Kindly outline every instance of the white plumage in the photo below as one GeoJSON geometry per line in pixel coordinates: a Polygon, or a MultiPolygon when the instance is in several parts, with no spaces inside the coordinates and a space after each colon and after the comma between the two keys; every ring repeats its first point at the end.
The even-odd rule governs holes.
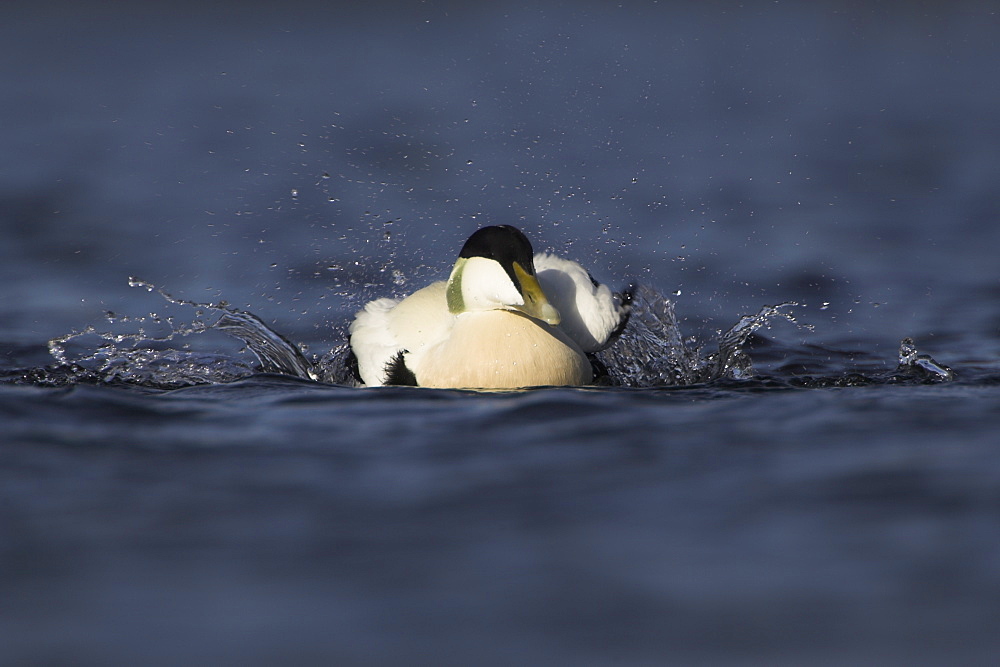
{"type": "Polygon", "coordinates": [[[621,303],[621,297],[616,297],[607,286],[596,282],[584,268],[575,262],[552,255],[539,253],[534,256],[534,264],[538,281],[550,302],[562,316],[559,326],[585,352],[597,352],[611,343],[628,312],[628,306],[621,303]]]}

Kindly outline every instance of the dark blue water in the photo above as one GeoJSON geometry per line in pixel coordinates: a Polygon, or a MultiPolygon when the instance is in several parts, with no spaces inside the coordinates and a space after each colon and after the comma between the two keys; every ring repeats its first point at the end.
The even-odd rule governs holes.
{"type": "Polygon", "coordinates": [[[0,662],[16,664],[400,664],[927,663],[988,661],[1000,648],[1000,226],[1000,86],[991,69],[1000,57],[997,12],[981,3],[867,5],[831,2],[803,4],[537,3],[480,8],[450,3],[376,4],[364,10],[325,2],[105,5],[87,2],[6,5],[0,38],[0,662]],[[618,386],[501,393],[355,388],[334,369],[350,314],[369,298],[406,293],[446,274],[465,236],[491,222],[518,224],[537,246],[577,259],[616,288],[634,280],[673,302],[677,328],[664,327],[657,295],[610,357],[618,386]],[[214,324],[221,310],[168,301],[130,277],[153,283],[178,299],[253,313],[326,372],[319,382],[277,373],[214,324]],[[664,360],[713,358],[721,334],[765,306],[793,301],[793,322],[774,315],[744,343],[729,370],[679,382],[664,360]],[[98,333],[69,338],[61,367],[46,344],[91,327],[98,333]]]}

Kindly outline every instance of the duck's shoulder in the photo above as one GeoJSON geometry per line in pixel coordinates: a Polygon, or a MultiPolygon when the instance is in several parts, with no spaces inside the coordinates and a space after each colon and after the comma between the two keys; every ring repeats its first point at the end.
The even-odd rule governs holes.
{"type": "Polygon", "coordinates": [[[446,294],[447,281],[437,281],[419,290],[399,301],[395,308],[394,319],[402,319],[440,317],[442,313],[448,313],[446,294]]]}
{"type": "Polygon", "coordinates": [[[358,360],[360,374],[367,385],[384,384],[386,368],[400,352],[413,352],[421,349],[429,343],[447,336],[453,317],[448,311],[446,299],[446,282],[436,282],[402,299],[381,298],[367,303],[363,309],[357,313],[349,328],[351,345],[358,360]]]}
{"type": "Polygon", "coordinates": [[[389,328],[388,324],[390,315],[401,301],[396,299],[386,298],[381,298],[366,303],[362,310],[358,311],[349,327],[349,332],[353,338],[359,337],[363,339],[383,338],[379,333],[386,334],[389,328]]]}
{"type": "Polygon", "coordinates": [[[394,308],[388,323],[393,334],[400,343],[400,348],[412,352],[432,341],[446,336],[452,325],[453,316],[448,309],[446,295],[446,281],[439,281],[420,289],[398,303],[394,308]]]}

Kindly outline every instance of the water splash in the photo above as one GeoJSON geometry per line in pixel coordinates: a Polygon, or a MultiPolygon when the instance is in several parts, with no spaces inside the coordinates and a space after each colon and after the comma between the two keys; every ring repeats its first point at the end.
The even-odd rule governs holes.
{"type": "Polygon", "coordinates": [[[955,374],[951,368],[934,360],[930,355],[919,353],[913,339],[908,337],[901,341],[898,355],[899,363],[892,379],[897,380],[914,380],[928,382],[948,382],[954,380],[955,374]]]}
{"type": "Polygon", "coordinates": [[[127,316],[107,311],[105,318],[110,328],[91,326],[48,340],[48,350],[57,363],[53,378],[66,377],[68,368],[71,372],[70,377],[105,382],[119,381],[158,387],[184,386],[194,384],[229,382],[259,372],[259,368],[248,360],[221,355],[192,351],[186,339],[219,328],[225,317],[238,318],[243,314],[225,302],[203,303],[177,298],[152,284],[130,276],[128,286],[157,293],[170,305],[193,309],[193,315],[183,320],[171,315],[163,316],[153,313],[143,316],[127,316]]]}
{"type": "Polygon", "coordinates": [[[718,344],[718,351],[710,355],[706,360],[711,372],[707,379],[731,378],[736,379],[750,379],[754,374],[751,360],[745,349],[745,345],[753,334],[762,327],[769,327],[772,319],[779,317],[799,326],[810,328],[809,325],[800,325],[792,315],[780,309],[797,306],[798,302],[787,302],[774,306],[764,306],[755,314],[741,317],[739,322],[722,335],[718,344]]]}
{"type": "Polygon", "coordinates": [[[691,341],[683,340],[674,310],[673,302],[651,288],[640,285],[633,292],[631,317],[629,323],[618,340],[611,347],[597,354],[599,360],[607,367],[610,383],[618,386],[643,387],[693,383],[703,370],[700,348],[691,341]]]}
{"type": "MultiPolygon", "coordinates": [[[[339,341],[326,354],[310,356],[251,312],[236,310],[225,302],[203,303],[176,298],[150,283],[130,277],[129,285],[159,294],[170,305],[193,309],[193,316],[183,320],[153,313],[138,318],[107,312],[108,330],[93,326],[49,340],[49,351],[58,364],[44,377],[31,376],[39,383],[105,382],[120,381],[152,387],[167,387],[230,382],[259,372],[275,373],[344,386],[358,386],[354,358],[347,340],[347,322],[331,331],[332,340],[339,341]],[[247,358],[194,352],[186,339],[216,330],[242,341],[257,363],[247,358]],[[125,324],[130,330],[117,330],[125,324]]],[[[798,304],[791,302],[761,308],[757,313],[743,317],[720,337],[709,353],[696,339],[683,337],[671,300],[654,289],[640,285],[633,290],[631,320],[615,344],[595,356],[608,371],[603,385],[641,388],[690,385],[726,379],[748,380],[754,377],[754,368],[746,348],[754,333],[781,318],[803,328],[787,309],[798,304]]],[[[879,377],[863,378],[866,382],[946,382],[955,378],[952,369],[919,352],[911,338],[901,342],[897,369],[879,377]]],[[[798,386],[822,386],[858,382],[856,373],[840,378],[796,378],[798,386]]]]}
{"type": "Polygon", "coordinates": [[[316,379],[322,382],[344,386],[357,387],[362,385],[356,374],[356,361],[348,343],[346,324],[340,332],[339,340],[343,341],[317,359],[314,364],[314,371],[316,375],[316,379]]]}
{"type": "Polygon", "coordinates": [[[262,372],[287,374],[305,379],[319,379],[313,369],[313,363],[305,357],[301,351],[284,337],[271,329],[252,313],[232,310],[224,312],[214,327],[244,341],[257,358],[262,372]]]}
{"type": "Polygon", "coordinates": [[[153,387],[170,387],[230,382],[257,373],[276,373],[330,383],[352,386],[358,384],[351,371],[351,352],[347,344],[346,327],[338,337],[344,342],[318,358],[309,359],[299,348],[252,313],[234,308],[226,302],[204,303],[177,298],[151,283],[131,277],[128,285],[160,295],[169,305],[193,309],[193,317],[183,320],[153,313],[136,317],[109,312],[104,316],[111,328],[98,328],[94,324],[48,341],[48,350],[57,363],[45,377],[34,378],[37,383],[66,384],[74,381],[125,382],[153,387]],[[175,347],[189,348],[188,337],[204,334],[219,331],[243,342],[256,361],[217,354],[201,353],[175,347]],[[129,327],[123,331],[114,327],[129,327]]]}
{"type": "Polygon", "coordinates": [[[744,317],[720,337],[716,350],[704,355],[704,347],[694,339],[683,337],[675,314],[673,302],[652,288],[640,285],[633,294],[633,309],[629,325],[615,344],[598,355],[600,360],[608,369],[612,384],[631,387],[647,387],[696,384],[724,378],[735,379],[747,379],[753,376],[753,366],[745,347],[752,334],[775,318],[780,317],[800,326],[793,316],[782,309],[800,304],[790,302],[761,308],[757,313],[744,317]]]}

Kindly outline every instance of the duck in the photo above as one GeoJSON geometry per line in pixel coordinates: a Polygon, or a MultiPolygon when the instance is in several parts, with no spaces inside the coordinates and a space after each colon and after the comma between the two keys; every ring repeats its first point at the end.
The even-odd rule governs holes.
{"type": "Polygon", "coordinates": [[[400,385],[461,389],[517,389],[540,386],[573,386],[590,384],[602,368],[593,355],[613,343],[626,327],[631,310],[631,289],[616,293],[598,282],[578,263],[546,253],[535,254],[527,236],[511,224],[482,227],[465,240],[447,280],[432,283],[402,299],[380,298],[366,304],[349,326],[349,343],[356,365],[356,377],[365,387],[400,385]]]}

